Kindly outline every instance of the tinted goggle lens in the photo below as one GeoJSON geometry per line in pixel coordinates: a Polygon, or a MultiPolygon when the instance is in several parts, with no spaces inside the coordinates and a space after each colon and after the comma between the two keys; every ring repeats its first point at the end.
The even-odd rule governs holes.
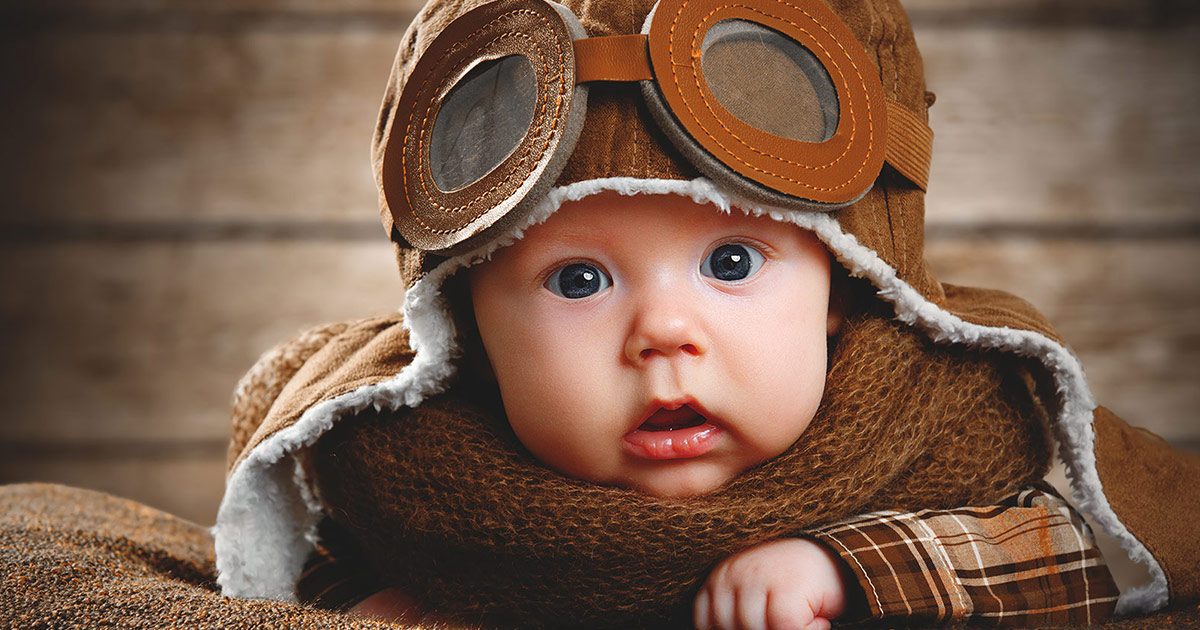
{"type": "Polygon", "coordinates": [[[722,107],[742,122],[773,135],[802,142],[818,143],[830,140],[837,128],[839,113],[837,94],[828,72],[815,55],[795,41],[774,30],[746,20],[724,20],[707,31],[701,47],[701,68],[707,86],[722,107]]]}
{"type": "Polygon", "coordinates": [[[444,97],[435,117],[429,144],[429,166],[432,179],[441,191],[449,192],[462,189],[478,181],[493,171],[516,150],[534,122],[537,93],[537,84],[532,65],[527,58],[516,54],[481,62],[462,78],[444,97]]]}

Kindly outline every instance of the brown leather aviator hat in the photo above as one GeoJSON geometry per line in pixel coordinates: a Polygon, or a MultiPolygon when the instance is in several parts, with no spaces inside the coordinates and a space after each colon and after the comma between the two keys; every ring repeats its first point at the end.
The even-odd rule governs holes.
{"type": "MultiPolygon", "coordinates": [[[[896,0],[567,0],[430,0],[410,26],[396,56],[375,133],[373,155],[382,222],[394,245],[407,290],[401,314],[318,328],[266,354],[238,387],[226,490],[214,531],[220,585],[225,595],[293,601],[300,573],[317,540],[317,524],[333,511],[309,461],[320,438],[381,417],[397,426],[415,426],[457,388],[456,371],[470,358],[445,291],[447,278],[516,240],[567,202],[598,194],[684,196],[720,211],[763,216],[813,232],[854,279],[870,288],[885,325],[861,326],[867,355],[907,355],[921,361],[948,353],[997,366],[1020,365],[1028,379],[996,378],[1034,402],[1034,425],[993,425],[987,414],[958,418],[949,432],[921,432],[934,415],[910,408],[878,421],[828,400],[824,414],[855,415],[865,436],[909,424],[912,436],[931,436],[865,498],[837,504],[847,509],[909,504],[897,478],[914,473],[913,486],[967,499],[990,496],[970,489],[1044,475],[1044,461],[1032,454],[1018,475],[991,478],[987,449],[968,446],[989,433],[1051,434],[1068,469],[1075,504],[1150,572],[1151,581],[1122,592],[1117,612],[1147,612],[1200,595],[1200,457],[1172,449],[1152,434],[1131,427],[1093,400],[1081,364],[1043,317],[1026,302],[1002,292],[940,284],[923,258],[924,197],[932,145],[922,64],[908,19],[896,0]],[[952,450],[966,454],[952,466],[923,466],[952,450]]],[[[497,462],[539,492],[559,492],[601,516],[613,505],[631,505],[610,527],[689,509],[705,519],[663,519],[723,524],[722,509],[750,505],[739,517],[755,514],[757,484],[741,479],[693,503],[663,503],[616,489],[590,489],[520,461],[519,444],[497,462]]],[[[494,478],[493,470],[471,469],[469,449],[453,444],[425,459],[432,471],[465,467],[468,479],[494,478]]],[[[503,548],[520,534],[518,509],[483,518],[495,529],[480,539],[503,548]]],[[[431,528],[438,496],[398,523],[371,523],[374,528],[431,528]]],[[[810,504],[798,524],[810,525],[848,514],[810,504]]],[[[787,453],[755,473],[766,475],[791,462],[787,453]]],[[[598,545],[618,537],[606,529],[587,539],[598,545]]],[[[881,449],[873,455],[884,468],[892,455],[881,449]]],[[[454,485],[437,477],[421,488],[454,485]]],[[[545,574],[542,590],[563,583],[545,574]]],[[[842,470],[857,488],[859,470],[842,470]]],[[[829,378],[842,371],[836,351],[829,378]]],[[[956,389],[954,381],[940,381],[931,388],[956,389]]],[[[813,448],[806,433],[794,448],[813,448]]],[[[578,522],[573,535],[590,536],[578,522]]]]}

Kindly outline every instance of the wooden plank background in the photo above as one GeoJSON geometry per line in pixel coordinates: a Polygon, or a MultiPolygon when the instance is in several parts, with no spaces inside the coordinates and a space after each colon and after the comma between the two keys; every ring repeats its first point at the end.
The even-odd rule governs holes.
{"type": "MultiPolygon", "coordinates": [[[[399,38],[417,7],[412,2],[291,0],[11,0],[0,8],[0,70],[6,78],[0,163],[6,199],[0,205],[0,394],[0,481],[49,480],[96,488],[134,498],[203,523],[212,523],[221,492],[229,397],[236,381],[262,351],[313,324],[394,310],[402,297],[389,245],[378,224],[367,150],[377,106],[399,38]]],[[[929,256],[943,280],[1012,290],[1042,308],[1082,357],[1100,401],[1185,448],[1200,449],[1200,171],[1200,20],[1190,3],[1140,0],[914,0],[908,4],[938,102],[931,112],[937,136],[929,212],[929,256]]]]}

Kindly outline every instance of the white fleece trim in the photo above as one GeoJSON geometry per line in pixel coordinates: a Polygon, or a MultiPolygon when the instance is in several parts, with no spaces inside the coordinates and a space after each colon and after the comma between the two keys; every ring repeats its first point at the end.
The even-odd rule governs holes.
{"type": "Polygon", "coordinates": [[[472,252],[445,261],[407,291],[403,309],[415,360],[393,379],[329,400],[306,411],[297,423],[260,443],[231,475],[214,530],[220,584],[226,595],[292,600],[295,583],[312,544],[305,540],[319,516],[308,509],[291,471],[279,463],[298,447],[312,443],[339,418],[373,404],[377,407],[415,406],[427,396],[441,391],[454,370],[451,361],[456,355],[453,321],[439,287],[455,271],[490,257],[492,252],[519,239],[530,226],[543,222],[565,202],[608,191],[624,194],[679,194],[700,203],[712,203],[726,213],[736,207],[752,215],[767,216],[812,231],[853,275],[870,280],[882,298],[894,305],[897,318],[926,332],[935,341],[1006,351],[1040,360],[1053,375],[1062,408],[1054,426],[1077,506],[1092,516],[1095,523],[1118,540],[1133,559],[1148,566],[1153,581],[1121,594],[1118,613],[1148,612],[1167,605],[1166,575],[1144,546],[1127,530],[1109,505],[1096,470],[1092,414],[1095,404],[1079,360],[1066,348],[1038,332],[973,324],[939,308],[898,277],[896,270],[845,231],[826,213],[788,211],[767,207],[727,194],[703,177],[692,181],[621,178],[607,178],[580,182],[551,190],[528,217],[508,234],[472,252]]]}
{"type": "MultiPolygon", "coordinates": [[[[213,532],[219,583],[225,596],[295,601],[295,585],[316,539],[315,530],[320,518],[320,506],[311,498],[299,467],[289,463],[291,453],[311,444],[341,418],[371,406],[392,409],[419,404],[424,398],[442,391],[454,370],[452,362],[456,352],[452,319],[426,316],[417,315],[405,321],[416,356],[397,376],[376,385],[366,386],[308,408],[295,424],[277,432],[255,447],[229,476],[213,532]]],[[[447,311],[441,295],[430,295],[432,284],[409,291],[404,298],[406,308],[416,305],[416,312],[447,311]]]]}

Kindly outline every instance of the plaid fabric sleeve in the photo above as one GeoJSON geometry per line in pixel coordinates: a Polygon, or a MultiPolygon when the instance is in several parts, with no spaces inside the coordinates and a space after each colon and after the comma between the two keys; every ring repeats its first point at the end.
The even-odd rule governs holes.
{"type": "Polygon", "coordinates": [[[1055,625],[1097,623],[1111,617],[1119,593],[1083,519],[1046,484],[1026,488],[993,506],[917,512],[879,512],[842,521],[806,534],[831,548],[846,562],[864,591],[863,610],[850,610],[846,620],[902,618],[914,623],[952,623],[970,618],[972,625],[1055,625]]]}

